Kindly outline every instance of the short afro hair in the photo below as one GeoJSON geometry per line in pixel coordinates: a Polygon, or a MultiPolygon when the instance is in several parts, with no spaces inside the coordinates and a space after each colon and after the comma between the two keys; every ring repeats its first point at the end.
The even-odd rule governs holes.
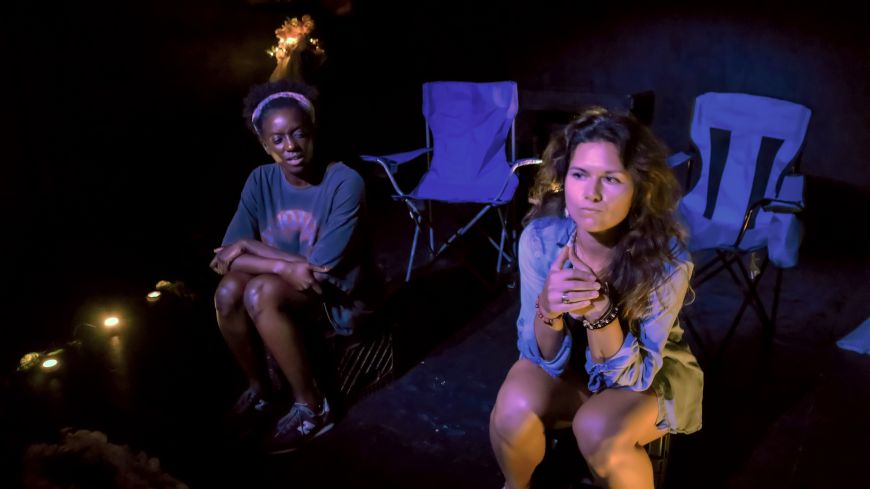
{"type": "Polygon", "coordinates": [[[257,120],[252,120],[253,114],[258,104],[271,95],[281,92],[291,92],[300,94],[309,100],[316,109],[318,93],[314,87],[301,82],[284,79],[276,81],[255,85],[249,91],[243,102],[243,116],[247,127],[258,137],[262,127],[262,120],[267,111],[282,108],[298,108],[304,114],[307,124],[313,128],[314,122],[310,115],[295,99],[284,97],[272,100],[263,107],[257,120]]]}

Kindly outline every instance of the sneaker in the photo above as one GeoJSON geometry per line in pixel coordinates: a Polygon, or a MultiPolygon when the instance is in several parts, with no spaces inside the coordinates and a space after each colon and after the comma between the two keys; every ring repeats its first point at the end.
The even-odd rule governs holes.
{"type": "Polygon", "coordinates": [[[231,416],[244,416],[252,412],[258,412],[265,413],[269,407],[269,403],[262,395],[260,390],[253,387],[250,387],[243,392],[230,411],[231,416]]]}
{"type": "Polygon", "coordinates": [[[248,387],[241,395],[227,415],[225,422],[229,431],[240,438],[248,438],[256,431],[262,427],[268,419],[271,412],[272,404],[262,396],[261,391],[252,387],[248,387]]]}
{"type": "Polygon", "coordinates": [[[294,403],[289,412],[277,421],[275,429],[266,443],[266,451],[272,454],[277,454],[291,452],[301,447],[304,443],[329,431],[334,425],[328,401],[324,398],[320,412],[316,413],[305,403],[294,403]]]}

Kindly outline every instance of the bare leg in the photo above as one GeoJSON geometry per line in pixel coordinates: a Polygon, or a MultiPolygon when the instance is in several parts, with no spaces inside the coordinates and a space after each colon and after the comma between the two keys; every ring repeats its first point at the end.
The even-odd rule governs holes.
{"type": "Polygon", "coordinates": [[[244,300],[248,313],[252,319],[266,347],[271,353],[291,387],[297,402],[303,402],[316,409],[323,397],[317,389],[310,366],[307,360],[301,328],[304,324],[298,324],[298,318],[289,316],[288,311],[297,311],[301,313],[298,317],[305,317],[306,310],[311,309],[311,297],[294,290],[285,282],[276,275],[265,274],[252,278],[246,287],[244,300]]]}
{"type": "Polygon", "coordinates": [[[239,364],[251,387],[262,393],[264,375],[262,355],[262,346],[252,323],[244,306],[244,289],[253,276],[249,274],[238,272],[229,272],[222,279],[216,291],[214,298],[217,320],[221,332],[231,351],[239,364]]]}
{"type": "Polygon", "coordinates": [[[607,389],[595,395],[580,408],[574,419],[573,428],[580,449],[589,466],[597,476],[601,477],[610,488],[653,488],[653,475],[651,462],[643,446],[664,435],[667,431],[658,429],[655,424],[658,413],[658,403],[654,393],[607,389]]]}
{"type": "Polygon", "coordinates": [[[587,395],[580,378],[553,378],[536,365],[525,359],[521,359],[513,365],[500,389],[490,420],[490,438],[495,456],[504,475],[508,489],[521,489],[529,486],[532,474],[545,455],[545,428],[551,427],[558,421],[571,419],[587,395]]]}

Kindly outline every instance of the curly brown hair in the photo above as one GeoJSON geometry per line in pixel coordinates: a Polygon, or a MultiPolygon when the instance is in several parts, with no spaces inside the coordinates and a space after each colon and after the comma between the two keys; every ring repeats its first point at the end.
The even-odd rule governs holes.
{"type": "Polygon", "coordinates": [[[588,142],[610,142],[618,148],[621,162],[632,177],[635,187],[632,203],[627,218],[620,227],[624,231],[616,245],[614,259],[603,273],[603,279],[609,282],[617,292],[617,297],[622,317],[633,325],[648,313],[653,290],[666,279],[666,264],[679,264],[677,253],[685,248],[687,232],[677,216],[677,207],[681,194],[680,186],[666,162],[667,149],[648,128],[630,114],[615,113],[601,107],[591,107],[584,111],[561,131],[553,134],[543,156],[543,162],[530,193],[532,207],[524,220],[525,224],[538,217],[563,214],[565,207],[564,184],[571,158],[578,145],[588,142]],[[679,246],[671,246],[674,238],[679,246]]]}

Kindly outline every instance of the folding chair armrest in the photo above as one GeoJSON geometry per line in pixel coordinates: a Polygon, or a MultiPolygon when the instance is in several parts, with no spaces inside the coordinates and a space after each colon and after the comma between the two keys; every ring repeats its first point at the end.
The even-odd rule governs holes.
{"type": "Polygon", "coordinates": [[[365,155],[360,155],[360,159],[365,162],[374,163],[379,164],[384,170],[398,196],[405,196],[405,194],[400,188],[394,176],[400,166],[415,159],[424,154],[431,152],[433,148],[422,148],[412,151],[379,156],[365,155]]]}
{"type": "Polygon", "coordinates": [[[673,154],[667,158],[667,163],[669,167],[673,169],[686,163],[686,176],[684,186],[684,192],[688,193],[690,189],[691,177],[693,171],[692,162],[700,156],[695,152],[679,152],[673,154]]]}
{"type": "Polygon", "coordinates": [[[739,246],[742,241],[742,239],[746,232],[751,221],[753,214],[761,208],[769,204],[772,199],[766,198],[762,198],[749,206],[744,216],[742,227],[734,244],[735,248],[739,246]]]}
{"type": "Polygon", "coordinates": [[[770,199],[770,203],[766,204],[764,208],[767,211],[779,213],[798,213],[804,210],[803,199],[804,175],[793,174],[785,176],[775,198],[770,199]]]}
{"type": "Polygon", "coordinates": [[[801,202],[777,199],[767,199],[769,202],[763,206],[764,210],[769,212],[778,213],[796,214],[802,212],[804,208],[801,202]]]}
{"type": "Polygon", "coordinates": [[[360,159],[365,162],[378,164],[383,167],[383,168],[387,174],[391,174],[395,172],[394,166],[393,162],[386,158],[380,156],[360,155],[360,159]]]}
{"type": "Polygon", "coordinates": [[[751,205],[745,213],[742,226],[734,245],[735,247],[739,247],[740,244],[754,213],[760,209],[771,212],[778,213],[786,213],[795,214],[803,211],[803,206],[801,202],[791,201],[773,198],[762,198],[751,205]]]}
{"type": "Polygon", "coordinates": [[[516,173],[517,170],[522,167],[534,165],[541,165],[544,161],[540,159],[530,158],[525,159],[517,160],[511,166],[511,173],[516,173]]]}
{"type": "Polygon", "coordinates": [[[427,153],[432,152],[432,148],[421,148],[406,152],[375,156],[369,155],[361,155],[360,159],[367,162],[377,163],[383,166],[386,171],[391,174],[395,174],[399,166],[414,160],[420,156],[427,153]]]}
{"type": "Polygon", "coordinates": [[[499,192],[494,200],[497,201],[501,199],[502,195],[507,187],[510,181],[511,176],[515,175],[517,170],[522,167],[534,165],[539,165],[543,163],[541,159],[528,158],[515,161],[511,165],[511,172],[507,175],[503,184],[499,192]]]}
{"type": "Polygon", "coordinates": [[[685,152],[679,152],[671,155],[667,158],[667,163],[669,167],[674,168],[683,164],[687,163],[691,166],[691,161],[696,158],[696,155],[691,153],[685,152]]]}

